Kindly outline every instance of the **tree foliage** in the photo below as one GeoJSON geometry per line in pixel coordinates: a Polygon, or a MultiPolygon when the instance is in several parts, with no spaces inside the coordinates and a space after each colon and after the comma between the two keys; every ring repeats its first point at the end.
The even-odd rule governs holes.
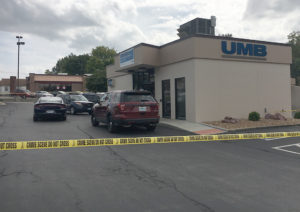
{"type": "Polygon", "coordinates": [[[86,67],[86,73],[90,73],[93,74],[92,76],[87,79],[87,82],[86,87],[91,91],[96,91],[105,92],[107,89],[106,68],[106,66],[112,64],[114,61],[114,56],[116,55],[116,51],[114,49],[110,49],[106,47],[100,46],[92,50],[91,56],[88,61],[86,67]]]}
{"type": "Polygon", "coordinates": [[[46,69],[45,72],[45,74],[52,74],[52,72],[48,69],[46,69]]]}
{"type": "Polygon", "coordinates": [[[70,75],[83,75],[85,72],[86,64],[90,57],[88,54],[78,55],[78,56],[71,53],[71,54],[65,57],[58,60],[55,67],[52,68],[52,72],[55,74],[62,73],[67,73],[70,75]]]}
{"type": "Polygon", "coordinates": [[[50,74],[66,73],[69,75],[77,75],[92,74],[92,76],[88,77],[86,85],[87,89],[91,91],[101,91],[103,92],[107,90],[106,86],[106,66],[113,63],[114,56],[116,55],[116,51],[107,47],[102,46],[98,46],[92,50],[90,54],[76,55],[71,53],[71,54],[58,60],[56,64],[52,69],[52,71],[46,70],[45,73],[50,74]]]}
{"type": "Polygon", "coordinates": [[[295,77],[297,80],[297,84],[299,84],[299,79],[298,79],[300,75],[300,31],[295,32],[295,31],[288,35],[289,44],[291,45],[292,49],[292,58],[291,73],[291,77],[295,77]]]}
{"type": "Polygon", "coordinates": [[[94,73],[98,70],[105,70],[105,67],[108,65],[113,63],[113,59],[116,54],[116,51],[113,49],[109,49],[108,47],[100,46],[93,49],[92,48],[91,56],[87,64],[86,71],[88,73],[94,73]]]}
{"type": "Polygon", "coordinates": [[[106,72],[103,70],[102,70],[95,73],[91,76],[87,78],[86,85],[89,91],[98,92],[106,92],[107,90],[107,85],[106,72]]]}

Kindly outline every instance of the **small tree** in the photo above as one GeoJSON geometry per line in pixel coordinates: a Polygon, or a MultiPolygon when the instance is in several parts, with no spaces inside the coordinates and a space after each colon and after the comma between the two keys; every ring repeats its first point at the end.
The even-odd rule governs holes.
{"type": "Polygon", "coordinates": [[[91,76],[87,78],[86,85],[86,86],[89,91],[98,92],[106,92],[107,90],[107,82],[106,75],[105,71],[97,71],[96,73],[91,76]]]}
{"type": "Polygon", "coordinates": [[[255,121],[259,121],[260,119],[260,114],[259,113],[254,111],[254,112],[249,113],[248,120],[255,121]]]}
{"type": "Polygon", "coordinates": [[[299,111],[295,113],[294,118],[296,119],[300,119],[300,112],[299,111]]]}

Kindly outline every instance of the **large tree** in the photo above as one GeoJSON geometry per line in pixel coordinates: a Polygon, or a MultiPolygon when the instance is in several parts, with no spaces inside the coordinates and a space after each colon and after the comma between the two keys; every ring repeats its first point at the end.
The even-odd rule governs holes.
{"type": "Polygon", "coordinates": [[[108,65],[113,63],[114,56],[116,55],[116,51],[113,49],[109,49],[108,47],[100,46],[99,46],[94,49],[92,49],[91,56],[89,59],[88,63],[87,61],[86,72],[89,73],[94,73],[98,70],[105,70],[105,67],[108,65]]]}
{"type": "Polygon", "coordinates": [[[100,46],[92,50],[91,56],[88,61],[86,67],[86,73],[94,74],[88,78],[86,86],[88,90],[93,91],[105,92],[107,89],[106,68],[106,66],[112,64],[114,61],[114,56],[116,55],[116,51],[113,49],[109,49],[108,47],[100,46]]]}
{"type": "Polygon", "coordinates": [[[70,75],[75,75],[92,74],[92,76],[88,77],[86,86],[88,90],[93,91],[101,91],[103,92],[107,90],[106,73],[106,66],[113,63],[114,57],[116,55],[116,51],[107,47],[103,46],[99,46],[91,50],[90,54],[77,55],[71,54],[58,60],[56,64],[52,69],[52,71],[46,70],[46,74],[51,74],[66,73],[70,75]]]}
{"type": "Polygon", "coordinates": [[[292,49],[292,59],[291,72],[291,76],[296,78],[297,80],[297,85],[299,85],[300,83],[298,78],[300,77],[300,31],[295,32],[295,31],[288,35],[289,44],[291,45],[292,49]]]}
{"type": "Polygon", "coordinates": [[[106,75],[105,71],[97,71],[97,72],[92,75],[93,76],[88,77],[86,82],[86,86],[89,91],[98,92],[106,92],[107,90],[107,82],[106,75]]]}
{"type": "Polygon", "coordinates": [[[60,73],[67,73],[70,75],[83,75],[85,72],[87,61],[88,61],[90,57],[88,54],[78,55],[78,56],[71,53],[71,54],[65,57],[58,60],[55,67],[52,68],[52,72],[55,74],[60,73]]]}

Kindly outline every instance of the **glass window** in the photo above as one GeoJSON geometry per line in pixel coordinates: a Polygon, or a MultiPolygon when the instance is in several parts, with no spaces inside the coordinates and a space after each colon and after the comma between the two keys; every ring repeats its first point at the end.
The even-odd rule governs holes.
{"type": "Polygon", "coordinates": [[[83,96],[87,98],[86,99],[90,100],[88,101],[97,102],[99,100],[99,96],[95,95],[90,94],[92,95],[85,94],[87,95],[85,95],[83,96]]]}
{"type": "Polygon", "coordinates": [[[57,103],[62,104],[63,102],[64,101],[60,98],[40,98],[39,104],[40,103],[57,103]]]}
{"type": "Polygon", "coordinates": [[[148,69],[144,71],[139,71],[133,72],[133,89],[136,90],[145,90],[150,91],[153,96],[154,96],[155,86],[154,73],[154,69],[148,69]]]}
{"type": "Polygon", "coordinates": [[[123,96],[123,101],[121,102],[156,102],[154,98],[149,94],[144,94],[128,93],[124,93],[123,96]]]}
{"type": "Polygon", "coordinates": [[[89,101],[82,95],[70,95],[71,100],[74,101],[89,101]]]}
{"type": "Polygon", "coordinates": [[[112,102],[119,102],[120,100],[120,95],[122,95],[118,92],[119,93],[113,93],[112,96],[112,102]]]}

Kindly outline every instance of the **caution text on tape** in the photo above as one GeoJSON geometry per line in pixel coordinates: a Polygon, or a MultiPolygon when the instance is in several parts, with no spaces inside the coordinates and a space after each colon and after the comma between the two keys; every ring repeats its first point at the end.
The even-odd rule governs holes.
{"type": "Polygon", "coordinates": [[[15,150],[38,149],[65,148],[78,147],[106,146],[120,145],[141,144],[167,143],[197,142],[219,141],[234,140],[258,139],[273,138],[296,137],[300,137],[300,132],[274,132],[270,133],[258,133],[236,134],[207,135],[201,135],[179,136],[155,137],[148,137],[126,138],[112,138],[90,139],[83,139],[61,140],[37,141],[28,141],[6,142],[0,142],[0,150],[15,150]]]}

